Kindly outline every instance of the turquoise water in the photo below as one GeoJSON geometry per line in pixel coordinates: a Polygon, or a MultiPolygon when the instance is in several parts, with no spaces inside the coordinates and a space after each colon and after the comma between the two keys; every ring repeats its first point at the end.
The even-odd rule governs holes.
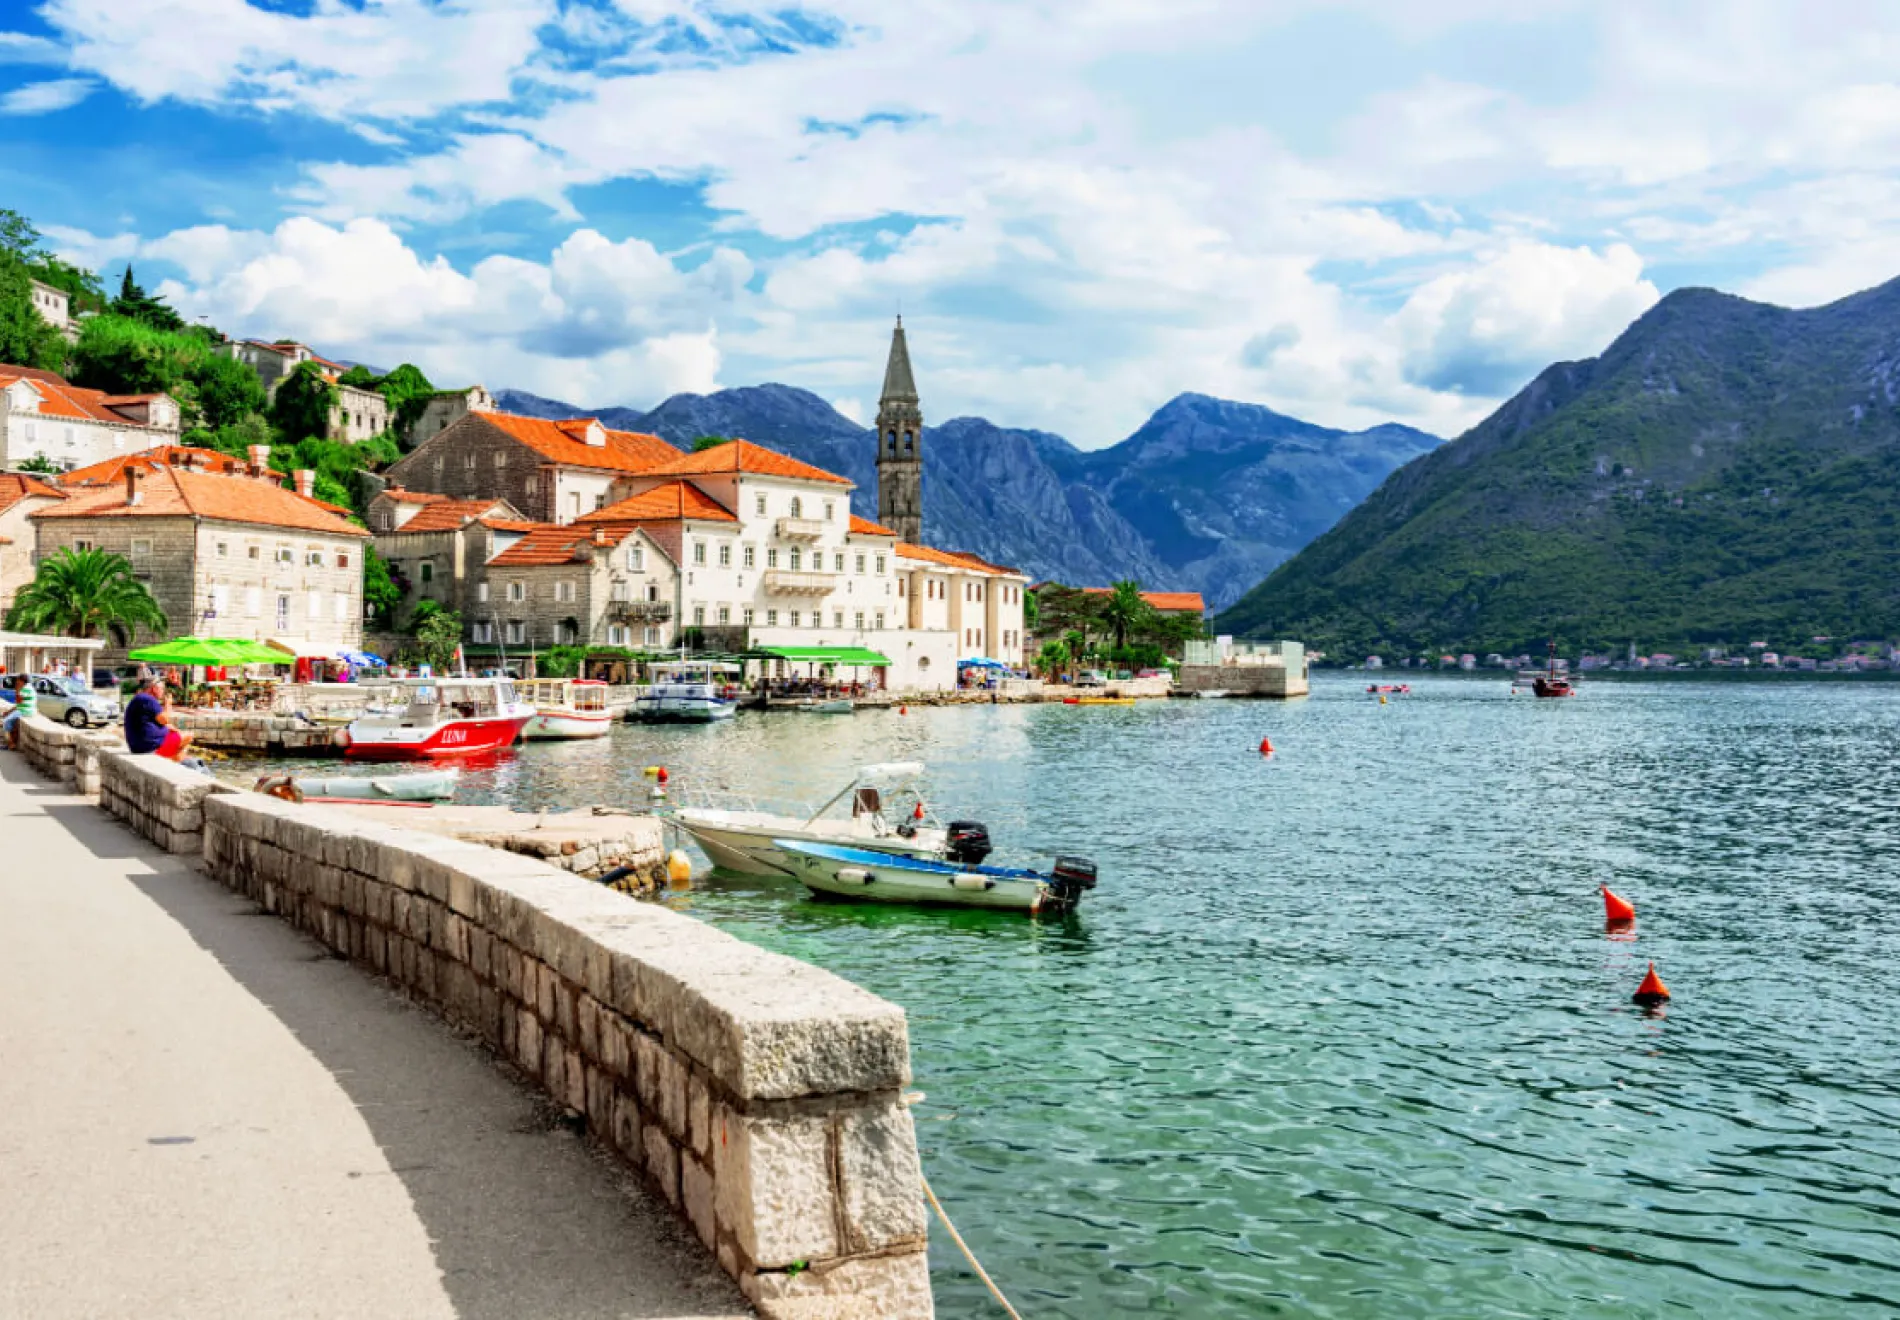
{"type": "MultiPolygon", "coordinates": [[[[666,762],[677,784],[825,797],[863,760],[926,759],[940,813],[985,819],[1009,861],[1075,851],[1097,859],[1104,879],[1080,915],[1065,921],[820,904],[788,885],[714,879],[669,901],[744,938],[823,964],[909,1010],[925,1170],[978,1255],[1027,1317],[1834,1315],[1900,1309],[1900,941],[1891,928],[1900,882],[1893,773],[1900,736],[1900,687],[1849,684],[1597,683],[1571,702],[1533,702],[1494,680],[1423,678],[1384,708],[1341,675],[1300,703],[1166,702],[1127,708],[1004,707],[854,716],[743,716],[726,729],[617,730],[610,746],[535,747],[476,777],[478,794],[528,805],[626,800],[640,764],[666,762]],[[1639,908],[1634,939],[1607,937],[1595,886],[1606,879],[1639,908]],[[1665,1014],[1647,1016],[1628,1001],[1651,958],[1676,994],[1665,1014]]],[[[942,1232],[932,1231],[932,1265],[943,1317],[998,1314],[942,1232]]]]}

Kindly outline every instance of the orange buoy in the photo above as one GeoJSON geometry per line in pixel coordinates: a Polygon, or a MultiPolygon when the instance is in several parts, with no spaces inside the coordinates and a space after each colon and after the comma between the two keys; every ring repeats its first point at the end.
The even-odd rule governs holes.
{"type": "Polygon", "coordinates": [[[908,715],[908,710],[907,705],[900,705],[899,714],[902,715],[908,715]]]}
{"type": "Polygon", "coordinates": [[[1263,738],[1259,746],[1259,751],[1261,755],[1269,755],[1273,754],[1273,747],[1269,738],[1263,738]]]}
{"type": "Polygon", "coordinates": [[[1632,997],[1632,1001],[1647,1007],[1652,1007],[1668,1001],[1672,996],[1658,975],[1652,960],[1649,964],[1647,973],[1642,983],[1632,997]]]}
{"type": "Polygon", "coordinates": [[[1604,901],[1606,924],[1621,924],[1634,922],[1636,914],[1633,905],[1601,884],[1599,887],[1604,901]]]}
{"type": "Polygon", "coordinates": [[[914,820],[921,821],[925,819],[925,808],[921,800],[914,805],[913,816],[914,820]]]}
{"type": "Polygon", "coordinates": [[[669,780],[669,775],[667,770],[664,766],[660,766],[657,771],[656,779],[659,784],[666,784],[669,780]]]}

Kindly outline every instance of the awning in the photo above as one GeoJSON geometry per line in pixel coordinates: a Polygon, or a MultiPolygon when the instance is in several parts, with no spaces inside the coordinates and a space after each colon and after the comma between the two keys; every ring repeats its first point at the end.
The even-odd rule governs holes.
{"type": "Polygon", "coordinates": [[[53,649],[95,651],[105,647],[105,642],[100,639],[76,638],[63,636],[0,631],[0,648],[55,650],[53,649]]]}
{"type": "Polygon", "coordinates": [[[248,640],[184,637],[131,652],[128,658],[145,663],[193,666],[213,666],[259,664],[287,664],[291,662],[282,653],[258,642],[248,640]]]}
{"type": "Polygon", "coordinates": [[[382,668],[387,667],[387,662],[374,654],[343,648],[335,653],[337,658],[355,668],[364,668],[369,667],[382,668]]]}
{"type": "Polygon", "coordinates": [[[892,663],[889,658],[867,648],[853,647],[762,646],[747,653],[750,658],[777,659],[795,663],[811,663],[858,667],[888,667],[892,663]]]}
{"type": "Polygon", "coordinates": [[[959,669],[974,668],[1008,670],[1010,666],[997,660],[986,657],[963,658],[957,662],[959,669]]]}

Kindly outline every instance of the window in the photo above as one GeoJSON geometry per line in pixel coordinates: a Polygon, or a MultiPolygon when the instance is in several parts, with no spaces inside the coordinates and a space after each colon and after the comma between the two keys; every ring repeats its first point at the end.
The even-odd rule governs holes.
{"type": "Polygon", "coordinates": [[[134,558],[150,557],[152,550],[152,541],[148,538],[134,538],[131,543],[131,553],[134,558]]]}
{"type": "Polygon", "coordinates": [[[797,610],[789,611],[789,626],[793,628],[799,627],[801,623],[801,612],[797,610]]]}
{"type": "Polygon", "coordinates": [[[423,560],[419,567],[419,573],[420,581],[425,584],[433,582],[433,563],[429,560],[423,560]]]}
{"type": "Polygon", "coordinates": [[[471,625],[471,640],[477,643],[488,644],[493,642],[493,624],[485,622],[476,622],[471,625]]]}
{"type": "Polygon", "coordinates": [[[643,571],[644,557],[643,547],[637,544],[630,544],[627,549],[626,562],[627,568],[631,571],[643,571]]]}
{"type": "Polygon", "coordinates": [[[648,626],[644,629],[643,638],[643,645],[650,647],[658,645],[660,641],[660,629],[656,626],[648,626]]]}
{"type": "Polygon", "coordinates": [[[493,454],[493,466],[498,469],[505,467],[506,463],[506,455],[502,452],[498,451],[493,454]]]}
{"type": "Polygon", "coordinates": [[[276,549],[275,562],[281,566],[289,566],[294,564],[294,552],[289,546],[281,545],[276,549]]]}
{"type": "Polygon", "coordinates": [[[885,556],[882,554],[877,554],[875,561],[875,572],[881,576],[885,571],[885,556]]]}
{"type": "Polygon", "coordinates": [[[571,603],[576,599],[575,583],[569,579],[556,583],[556,601],[563,603],[571,603]]]}
{"type": "Polygon", "coordinates": [[[824,519],[829,522],[834,520],[834,504],[831,500],[824,503],[824,519]]]}
{"type": "Polygon", "coordinates": [[[802,552],[800,548],[796,547],[791,547],[789,554],[789,566],[792,571],[799,571],[802,567],[802,552]]]}
{"type": "Polygon", "coordinates": [[[775,546],[767,549],[767,569],[777,569],[779,560],[779,551],[775,546]]]}
{"type": "Polygon", "coordinates": [[[731,545],[723,542],[718,548],[718,563],[722,568],[731,567],[731,545]]]}
{"type": "Polygon", "coordinates": [[[750,545],[745,545],[743,549],[742,557],[743,567],[747,569],[752,569],[755,565],[755,551],[754,547],[750,545]]]}
{"type": "Polygon", "coordinates": [[[793,519],[802,517],[802,501],[800,497],[794,496],[789,503],[790,515],[793,519]]]}
{"type": "Polygon", "coordinates": [[[854,628],[858,631],[863,631],[864,627],[865,617],[863,611],[857,611],[854,616],[854,628]]]}
{"type": "Polygon", "coordinates": [[[611,646],[622,647],[626,645],[627,628],[620,625],[610,625],[608,629],[608,641],[611,646]]]}
{"type": "Polygon", "coordinates": [[[487,603],[489,599],[489,584],[485,581],[477,584],[477,599],[478,603],[487,603]]]}
{"type": "Polygon", "coordinates": [[[348,552],[344,551],[340,551],[336,553],[335,565],[338,570],[348,570],[350,566],[350,556],[348,552]]]}
{"type": "Polygon", "coordinates": [[[324,562],[324,556],[322,551],[318,549],[312,549],[306,551],[306,567],[322,567],[324,562]]]}
{"type": "Polygon", "coordinates": [[[864,574],[866,566],[866,556],[860,553],[855,556],[854,571],[858,574],[864,574]]]}
{"type": "Polygon", "coordinates": [[[525,642],[525,624],[518,620],[510,620],[506,625],[506,639],[511,644],[519,645],[525,642]]]}
{"type": "Polygon", "coordinates": [[[229,587],[223,584],[215,584],[210,587],[209,607],[214,614],[221,617],[228,613],[229,587]]]}
{"type": "Polygon", "coordinates": [[[611,584],[610,599],[617,602],[630,602],[632,598],[630,584],[622,580],[616,580],[611,584]]]}
{"type": "Polygon", "coordinates": [[[650,583],[646,585],[646,600],[649,602],[659,602],[659,588],[657,583],[650,583]]]}
{"type": "Polygon", "coordinates": [[[844,625],[844,615],[842,610],[834,611],[834,628],[842,629],[844,625]]]}
{"type": "Polygon", "coordinates": [[[881,631],[885,626],[885,617],[883,612],[879,611],[874,615],[874,628],[881,631]]]}
{"type": "Polygon", "coordinates": [[[693,623],[697,626],[703,626],[705,623],[705,607],[702,605],[696,605],[693,610],[693,623]]]}
{"type": "Polygon", "coordinates": [[[768,609],[767,614],[767,626],[776,626],[778,622],[778,611],[775,609],[768,609]]]}
{"type": "Polygon", "coordinates": [[[250,544],[247,548],[247,560],[256,561],[261,558],[261,547],[256,544],[250,544]]]}
{"type": "Polygon", "coordinates": [[[748,607],[742,609],[742,621],[745,626],[750,627],[754,621],[754,610],[748,607]]]}
{"type": "Polygon", "coordinates": [[[722,605],[718,608],[717,615],[718,623],[722,626],[730,624],[730,607],[722,605]]]}
{"type": "Polygon", "coordinates": [[[465,455],[465,469],[473,471],[477,465],[477,456],[472,452],[465,455]]]}
{"type": "Polygon", "coordinates": [[[216,553],[217,557],[222,558],[228,557],[228,542],[220,541],[216,543],[216,553]]]}
{"type": "Polygon", "coordinates": [[[755,505],[757,515],[762,516],[766,515],[767,511],[767,501],[765,495],[761,494],[757,496],[755,505]]]}
{"type": "Polygon", "coordinates": [[[507,584],[507,599],[512,602],[520,602],[525,600],[525,584],[520,581],[513,581],[507,584]]]}
{"type": "MultiPolygon", "coordinates": [[[[525,480],[525,489],[527,494],[534,495],[538,493],[538,476],[534,475],[529,475],[525,480]]],[[[438,459],[438,471],[440,465],[438,459]]]]}
{"type": "Polygon", "coordinates": [[[276,625],[279,630],[287,629],[289,625],[290,613],[290,597],[286,594],[279,594],[276,599],[276,625]]]}
{"type": "Polygon", "coordinates": [[[606,496],[603,492],[595,496],[595,509],[600,510],[606,506],[606,496]]]}
{"type": "Polygon", "coordinates": [[[693,563],[698,566],[703,566],[707,563],[706,546],[703,541],[696,541],[693,546],[693,563]]]}

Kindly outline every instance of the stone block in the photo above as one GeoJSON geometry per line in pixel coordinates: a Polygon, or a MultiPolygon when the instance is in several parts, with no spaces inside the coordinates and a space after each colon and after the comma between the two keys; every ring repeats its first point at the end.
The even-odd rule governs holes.
{"type": "Polygon", "coordinates": [[[781,1269],[798,1262],[838,1255],[837,1208],[832,1187],[830,1125],[824,1116],[769,1117],[738,1114],[721,1105],[713,1117],[715,1204],[718,1221],[732,1233],[740,1251],[760,1269],[781,1269]]]}
{"type": "Polygon", "coordinates": [[[682,1154],[679,1161],[682,1208],[702,1243],[710,1249],[716,1245],[717,1226],[712,1175],[699,1160],[688,1154],[682,1154]]]}
{"type": "Polygon", "coordinates": [[[649,1177],[659,1188],[670,1204],[677,1206],[681,1203],[679,1160],[678,1150],[660,1128],[649,1122],[641,1127],[645,1169],[649,1177]]]}
{"type": "Polygon", "coordinates": [[[542,1034],[540,1021],[536,1015],[525,1007],[518,1010],[515,1060],[521,1068],[531,1076],[539,1078],[542,1074],[542,1034]]]}
{"type": "Polygon", "coordinates": [[[633,1098],[624,1090],[616,1089],[613,1101],[613,1125],[611,1131],[611,1142],[624,1158],[637,1166],[642,1158],[640,1143],[641,1126],[638,1107],[633,1098]]]}
{"type": "Polygon", "coordinates": [[[703,1158],[710,1155],[711,1127],[711,1101],[706,1082],[696,1072],[688,1075],[686,1083],[687,1117],[686,1139],[688,1148],[703,1158]]]}
{"type": "Polygon", "coordinates": [[[837,1176],[847,1235],[846,1250],[854,1253],[885,1249],[912,1241],[921,1244],[927,1231],[927,1218],[913,1120],[909,1109],[894,1097],[882,1103],[845,1111],[835,1119],[838,1145],[837,1176]]]}
{"type": "Polygon", "coordinates": [[[752,1272],[741,1279],[742,1289],[764,1320],[934,1320],[934,1307],[925,1252],[917,1251],[894,1255],[863,1257],[825,1262],[824,1267],[792,1274],[776,1271],[752,1272]]]}

